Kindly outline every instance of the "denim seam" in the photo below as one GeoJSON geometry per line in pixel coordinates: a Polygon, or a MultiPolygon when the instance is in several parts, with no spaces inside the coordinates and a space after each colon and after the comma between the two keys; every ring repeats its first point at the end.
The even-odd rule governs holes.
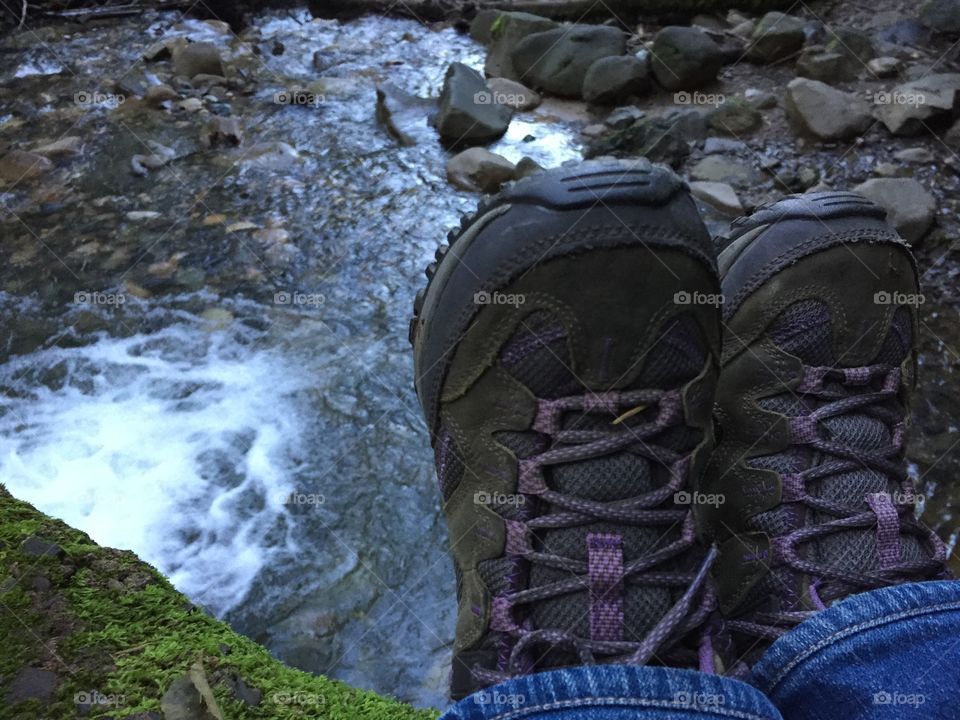
{"type": "Polygon", "coordinates": [[[594,697],[571,700],[558,701],[537,705],[492,716],[488,720],[509,720],[513,718],[521,718],[531,712],[579,707],[596,703],[610,704],[629,707],[646,707],[681,710],[703,710],[727,717],[736,718],[743,720],[773,720],[771,715],[759,715],[749,712],[734,710],[727,710],[720,707],[711,705],[707,706],[691,705],[662,700],[649,700],[638,698],[608,697],[594,697]]]}
{"type": "Polygon", "coordinates": [[[906,618],[929,614],[946,610],[960,610],[960,600],[933,606],[913,609],[892,615],[888,615],[838,630],[823,639],[800,654],[784,666],[780,673],[766,685],[770,689],[764,690],[770,695],[776,687],[796,666],[827,645],[843,637],[906,618]]]}

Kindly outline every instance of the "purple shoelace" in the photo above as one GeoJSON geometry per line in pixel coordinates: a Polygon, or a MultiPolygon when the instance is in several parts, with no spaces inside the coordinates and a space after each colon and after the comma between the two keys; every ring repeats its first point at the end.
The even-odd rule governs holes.
{"type": "Polygon", "coordinates": [[[657,652],[695,630],[700,630],[699,661],[702,671],[713,671],[713,651],[706,624],[717,603],[708,575],[717,553],[710,549],[694,572],[658,571],[656,567],[689,551],[697,543],[691,510],[659,508],[685,487],[690,456],[655,443],[656,435],[684,423],[680,391],[651,389],[587,394],[551,399],[539,399],[533,429],[552,440],[548,449],[519,461],[518,493],[552,507],[550,512],[521,519],[506,519],[506,556],[516,563],[536,564],[568,572],[570,577],[540,586],[505,593],[492,598],[491,630],[502,634],[498,669],[473,668],[476,679],[491,683],[532,672],[538,663],[533,650],[539,646],[570,651],[581,663],[647,664],[657,652]],[[660,488],[626,499],[603,502],[565,494],[549,488],[543,473],[546,467],[598,457],[622,451],[630,451],[668,469],[670,480],[660,488]],[[598,522],[640,526],[680,527],[680,538],[644,556],[624,559],[620,535],[613,533],[588,533],[586,561],[535,550],[534,532],[588,525],[598,522]],[[624,639],[623,587],[627,581],[653,587],[683,590],[682,595],[641,639],[624,639]],[[536,629],[523,609],[541,601],[584,590],[590,594],[590,638],[580,637],[561,629],[536,629]],[[608,428],[579,429],[563,427],[564,414],[572,412],[608,414],[615,419],[608,428]],[[626,422],[629,418],[656,407],[656,417],[643,422],[626,422]]]}
{"type": "Polygon", "coordinates": [[[900,368],[880,364],[842,369],[805,365],[802,381],[795,393],[812,400],[816,407],[808,414],[789,418],[792,443],[819,453],[826,461],[799,471],[781,475],[783,503],[795,503],[812,511],[833,516],[831,520],[799,528],[772,539],[768,561],[771,568],[785,566],[812,579],[807,590],[814,609],[773,612],[754,612],[748,618],[729,622],[728,629],[773,640],[823,608],[831,601],[858,592],[913,580],[945,576],[946,548],[937,535],[914,520],[912,503],[894,502],[888,493],[870,493],[864,496],[867,510],[809,494],[807,487],[810,482],[827,480],[842,473],[866,469],[879,472],[896,484],[905,498],[916,497],[903,462],[905,427],[902,414],[889,405],[897,396],[901,381],[900,368]],[[844,531],[875,528],[878,568],[872,572],[858,572],[811,561],[802,556],[798,546],[844,531]],[[852,413],[869,416],[883,422],[891,431],[891,442],[875,450],[857,449],[829,437],[821,422],[852,413]],[[901,556],[901,541],[904,535],[912,535],[929,544],[929,558],[905,562],[901,556]]]}

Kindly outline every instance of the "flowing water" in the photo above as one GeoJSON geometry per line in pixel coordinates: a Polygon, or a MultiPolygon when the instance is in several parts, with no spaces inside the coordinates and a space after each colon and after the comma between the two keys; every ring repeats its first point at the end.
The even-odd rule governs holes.
{"type": "MultiPolygon", "coordinates": [[[[375,84],[387,81],[420,96],[436,95],[450,61],[482,66],[482,48],[451,29],[428,29],[410,21],[370,18],[341,25],[300,14],[267,16],[241,42],[200,23],[161,16],[18,35],[0,57],[0,140],[37,143],[75,134],[85,142],[82,156],[57,167],[40,186],[24,184],[0,190],[4,252],[0,303],[5,325],[0,360],[0,477],[13,494],[86,531],[100,543],[134,550],[170,577],[188,596],[294,665],[422,705],[443,706],[454,617],[453,581],[425,429],[412,386],[412,366],[406,335],[411,300],[440,239],[477,200],[450,187],[443,171],[448,153],[430,136],[413,147],[400,147],[375,120],[375,84]],[[111,92],[104,79],[169,80],[169,68],[140,62],[142,49],[164,33],[217,42],[238,77],[232,96],[207,101],[215,111],[240,117],[247,136],[239,149],[206,150],[198,141],[203,121],[188,112],[165,113],[136,102],[78,103],[76,93],[111,92]],[[130,155],[150,152],[151,141],[172,149],[176,161],[142,178],[130,173],[130,155]],[[326,80],[314,88],[324,99],[310,108],[276,104],[274,94],[317,81],[316,51],[326,80]],[[225,226],[240,221],[253,225],[227,233],[225,226]]],[[[917,474],[942,500],[927,516],[948,536],[954,529],[951,477],[957,469],[956,438],[956,312],[951,293],[937,292],[937,304],[927,308],[917,474]]],[[[569,105],[555,103],[514,121],[509,135],[491,148],[515,161],[526,154],[548,167],[581,156],[569,105]]],[[[952,287],[953,272],[939,265],[932,284],[952,287]]]]}
{"type": "MultiPolygon", "coordinates": [[[[16,219],[4,226],[28,256],[8,277],[0,300],[11,335],[0,371],[0,476],[13,494],[91,534],[99,543],[136,550],[191,598],[295,665],[424,705],[443,706],[454,615],[453,582],[425,428],[412,387],[412,364],[406,336],[411,300],[438,243],[476,199],[449,187],[444,168],[448,155],[435,140],[402,148],[375,122],[375,83],[386,80],[419,96],[436,95],[450,61],[482,65],[480,47],[449,29],[429,31],[413,22],[373,18],[343,25],[299,15],[264,18],[258,41],[232,42],[200,22],[140,21],[25,40],[18,62],[3,77],[25,101],[4,119],[27,118],[17,132],[84,137],[85,155],[71,164],[76,190],[42,200],[18,187],[3,197],[16,219]],[[294,152],[198,151],[195,126],[133,103],[76,109],[74,92],[103,92],[102,77],[150,78],[157,66],[138,63],[138,55],[161,31],[214,41],[251,83],[232,100],[232,112],[243,119],[246,145],[285,142],[294,152]],[[294,108],[270,102],[276,93],[317,80],[312,58],[318,49],[332,66],[322,104],[294,108]],[[143,180],[130,174],[129,159],[151,139],[175,150],[179,160],[143,180]],[[202,224],[211,213],[258,225],[261,235],[202,224]],[[130,222],[126,212],[159,211],[160,217],[130,222]],[[125,291],[124,281],[150,290],[147,300],[125,291]],[[166,261],[177,266],[172,274],[149,266],[166,261]],[[285,45],[281,56],[271,54],[274,37],[285,45]],[[271,232],[287,241],[271,245],[271,232]]],[[[495,149],[515,160],[527,154],[549,166],[581,155],[559,114],[517,121],[495,149]]]]}

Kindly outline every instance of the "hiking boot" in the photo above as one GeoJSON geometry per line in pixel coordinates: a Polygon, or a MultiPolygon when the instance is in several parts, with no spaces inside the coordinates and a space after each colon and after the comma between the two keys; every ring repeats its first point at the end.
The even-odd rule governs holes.
{"type": "Polygon", "coordinates": [[[560,168],[523,180],[484,204],[456,230],[427,271],[428,287],[418,295],[411,327],[417,390],[431,435],[457,579],[458,613],[450,694],[457,700],[488,684],[543,669],[594,663],[650,663],[716,669],[716,629],[710,621],[716,600],[707,573],[714,555],[696,541],[691,511],[692,479],[701,471],[712,443],[711,408],[719,357],[718,287],[712,243],[682,182],[668,169],[643,162],[613,161],[560,168]]]}
{"type": "Polygon", "coordinates": [[[716,402],[717,444],[707,468],[702,492],[724,496],[723,505],[697,507],[699,525],[721,546],[715,569],[722,611],[736,635],[739,652],[752,662],[776,638],[814,613],[851,594],[896,583],[945,577],[945,549],[937,536],[916,520],[916,497],[903,457],[909,398],[915,379],[918,289],[917,267],[908,246],[885,221],[885,211],[858,195],[841,191],[792,196],[735,222],[729,246],[718,257],[725,302],[722,367],[716,402]]]}

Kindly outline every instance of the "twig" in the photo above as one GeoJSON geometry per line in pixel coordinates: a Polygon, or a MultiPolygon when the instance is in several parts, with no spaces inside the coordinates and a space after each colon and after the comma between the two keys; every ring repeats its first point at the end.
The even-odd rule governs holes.
{"type": "Polygon", "coordinates": [[[21,17],[19,22],[18,29],[22,29],[24,27],[27,15],[28,7],[28,0],[22,0],[22,8],[21,17]]]}

